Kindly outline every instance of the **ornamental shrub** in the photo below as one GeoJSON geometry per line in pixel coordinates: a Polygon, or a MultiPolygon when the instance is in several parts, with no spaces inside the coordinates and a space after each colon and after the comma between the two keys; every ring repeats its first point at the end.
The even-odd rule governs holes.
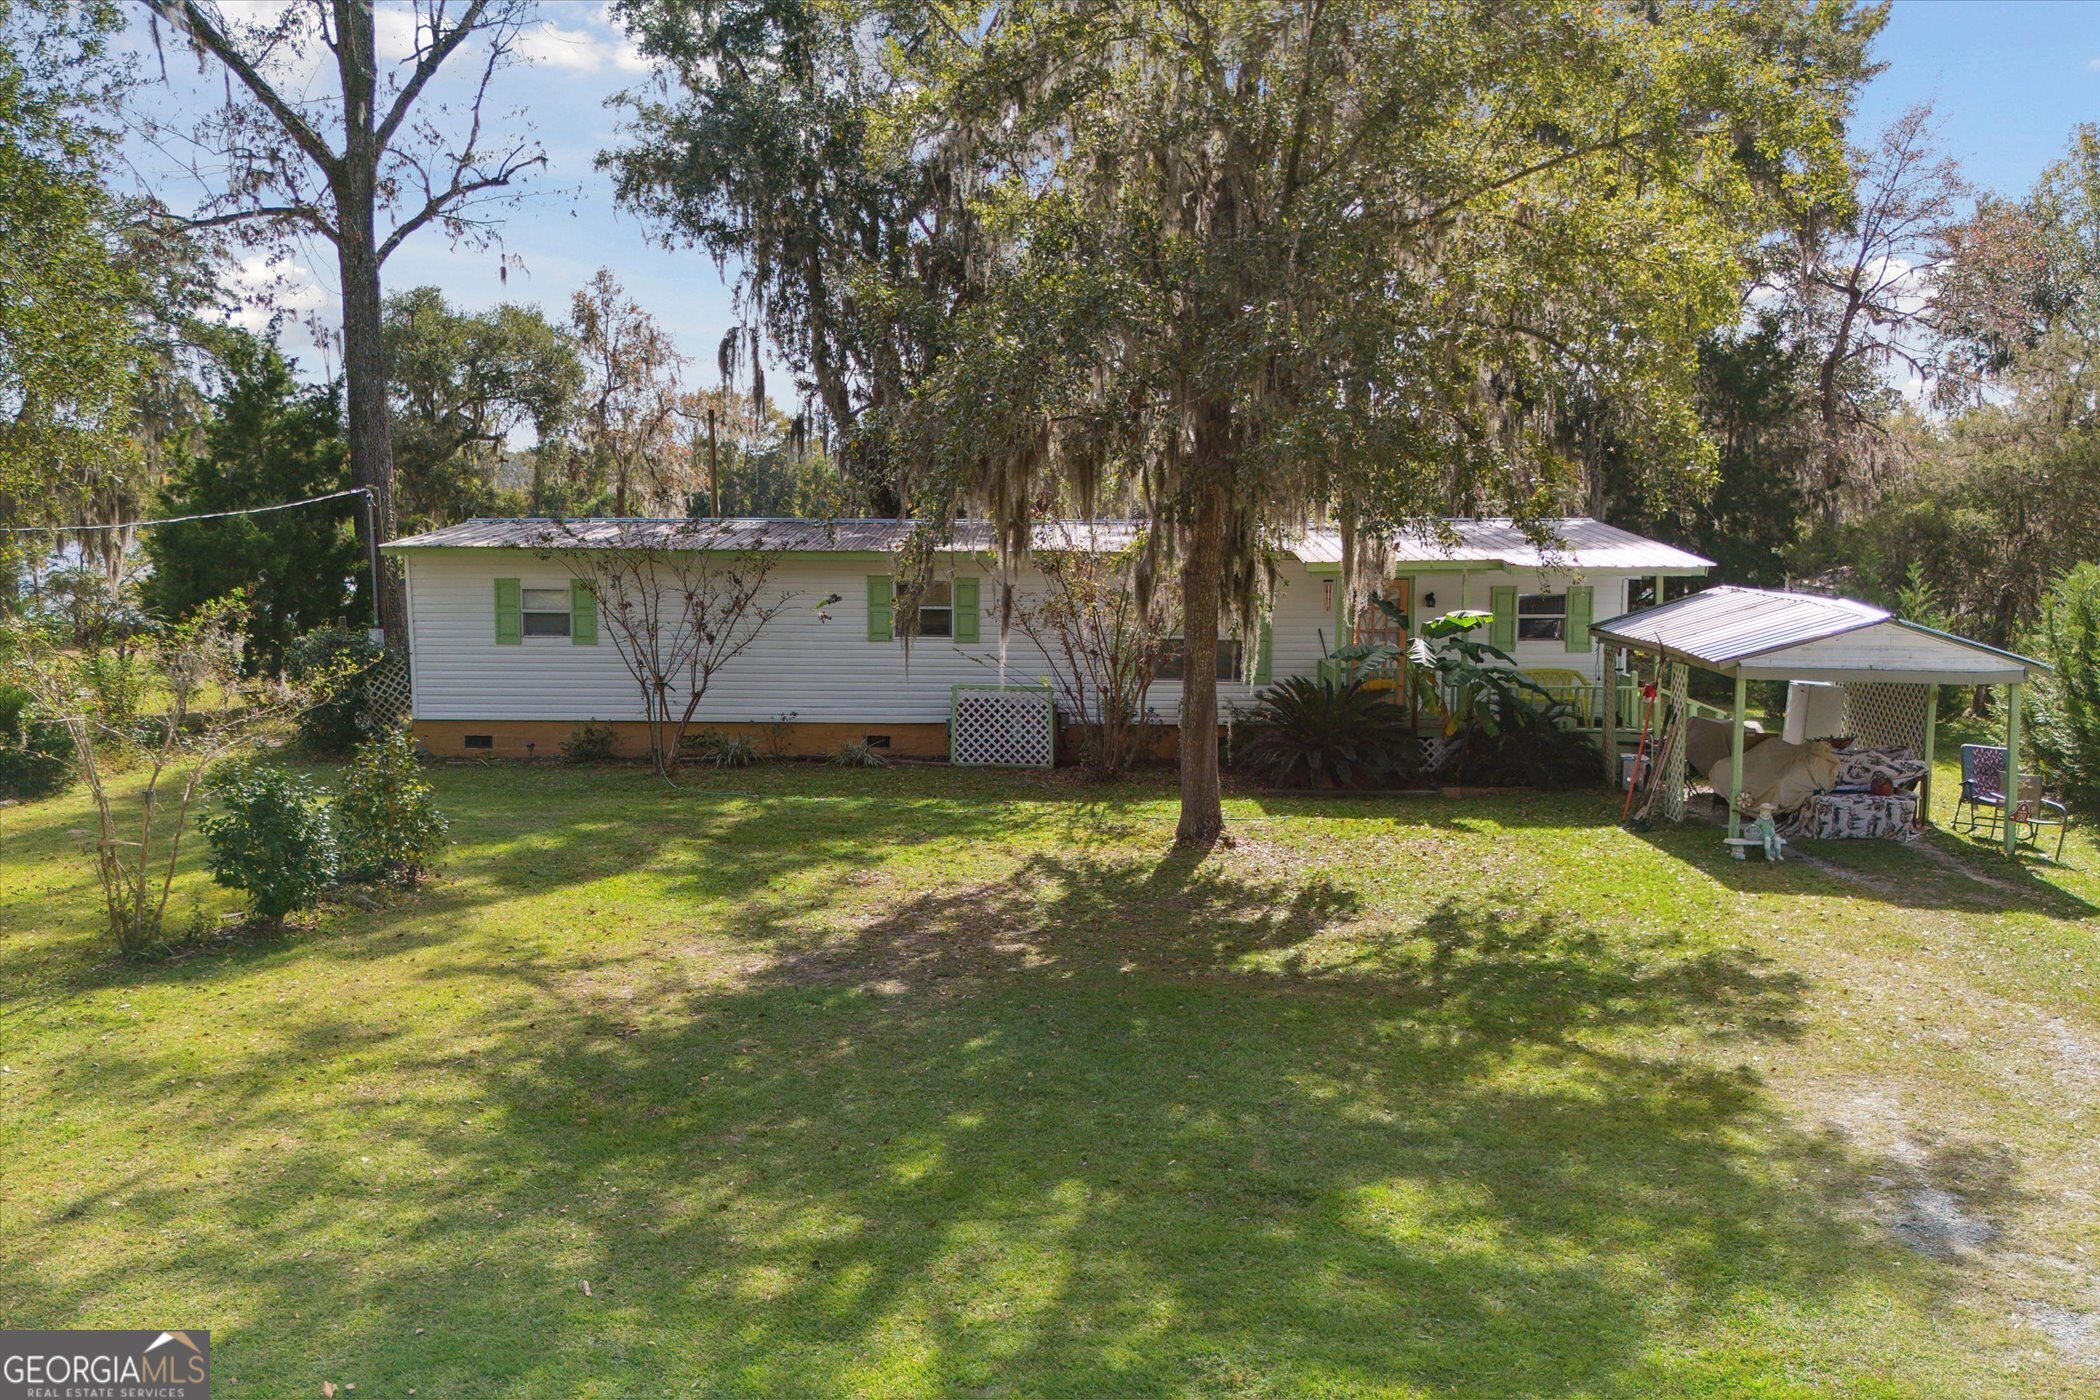
{"type": "Polygon", "coordinates": [[[611,725],[593,719],[576,725],[570,736],[561,746],[562,755],[570,762],[591,763],[608,761],[614,757],[619,737],[611,725]]]}
{"type": "Polygon", "coordinates": [[[248,893],[252,916],[268,926],[279,926],[287,914],[312,905],[335,879],[336,862],[325,795],[306,778],[273,764],[240,764],[225,769],[210,782],[219,807],[199,823],[209,845],[208,867],[216,882],[248,893]]]}
{"type": "Polygon", "coordinates": [[[334,757],[349,755],[366,736],[373,724],[374,682],[380,680],[389,662],[385,648],[363,631],[331,626],[314,629],[294,639],[285,652],[285,671],[296,683],[322,683],[323,698],[297,716],[300,744],[313,753],[334,757]]]}
{"type": "Polygon", "coordinates": [[[405,727],[395,727],[376,735],[361,746],[343,775],[333,809],[332,821],[341,878],[409,886],[435,869],[446,843],[448,823],[436,806],[434,792],[417,763],[415,740],[405,727]]]}
{"type": "Polygon", "coordinates": [[[29,692],[17,686],[0,685],[0,798],[33,799],[58,793],[69,784],[73,775],[73,744],[63,725],[38,715],[29,692]]]}
{"type": "Polygon", "coordinates": [[[720,730],[706,729],[687,736],[680,741],[681,756],[691,761],[720,768],[747,768],[758,762],[759,751],[755,743],[747,738],[731,736],[720,730]]]}
{"type": "Polygon", "coordinates": [[[1250,720],[1255,732],[1239,749],[1236,760],[1261,782],[1278,787],[1342,788],[1368,786],[1409,777],[1419,768],[1420,747],[1405,709],[1357,680],[1293,676],[1260,693],[1250,720]]]}

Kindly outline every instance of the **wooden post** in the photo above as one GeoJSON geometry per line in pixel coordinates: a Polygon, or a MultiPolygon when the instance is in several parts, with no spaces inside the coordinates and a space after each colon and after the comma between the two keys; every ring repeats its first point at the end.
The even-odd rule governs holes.
{"type": "Polygon", "coordinates": [[[1731,839],[1741,836],[1740,804],[1742,789],[1742,766],[1744,751],[1744,734],[1747,681],[1740,673],[1736,677],[1732,721],[1730,790],[1728,796],[1729,818],[1728,835],[1731,839]]]}
{"type": "Polygon", "coordinates": [[[1936,717],[1938,684],[1925,686],[1925,709],[1922,756],[1927,766],[1921,786],[1921,811],[1928,826],[1932,823],[1932,800],[1934,785],[1933,767],[1936,749],[1936,717]]]}
{"type": "Polygon", "coordinates": [[[707,408],[706,417],[708,432],[708,452],[709,460],[708,473],[711,516],[718,521],[721,517],[721,509],[717,433],[717,409],[712,405],[707,408]]]}
{"type": "Polygon", "coordinates": [[[1665,601],[1664,594],[1664,576],[1656,575],[1653,580],[1654,596],[1654,605],[1659,606],[1665,601]]]}
{"type": "Polygon", "coordinates": [[[1617,739],[1618,677],[1619,648],[1616,643],[1607,643],[1603,649],[1602,684],[1601,744],[1607,782],[1613,784],[1612,790],[1617,792],[1620,766],[1617,739]]]}
{"type": "Polygon", "coordinates": [[[2008,684],[2006,761],[2004,779],[2004,847],[2007,857],[2017,856],[2017,832],[2013,817],[2016,808],[2019,783],[2020,734],[2022,685],[2019,681],[2008,684]]]}

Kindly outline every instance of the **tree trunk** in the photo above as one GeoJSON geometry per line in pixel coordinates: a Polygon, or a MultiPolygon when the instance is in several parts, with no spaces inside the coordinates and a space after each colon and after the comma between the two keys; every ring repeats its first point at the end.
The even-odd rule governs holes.
{"type": "MultiPolygon", "coordinates": [[[[336,0],[337,60],[345,110],[345,151],[331,175],[343,313],[343,343],[346,396],[345,429],[354,483],[372,492],[367,552],[394,537],[397,523],[382,330],[380,262],[375,230],[377,144],[373,106],[376,88],[373,11],[371,5],[336,0]]],[[[390,561],[381,567],[377,613],[391,643],[405,643],[404,596],[398,573],[390,561]]]]}
{"type": "Polygon", "coordinates": [[[1222,581],[1228,517],[1227,491],[1214,441],[1206,443],[1204,426],[1199,424],[1197,448],[1199,478],[1184,560],[1182,613],[1185,654],[1179,733],[1180,816],[1176,834],[1176,844],[1211,845],[1223,835],[1218,743],[1216,656],[1222,612],[1222,581]]]}
{"type": "MultiPolygon", "coordinates": [[[[381,298],[379,266],[371,246],[368,211],[365,226],[355,237],[346,226],[339,244],[339,272],[343,293],[343,348],[347,395],[345,424],[353,481],[373,493],[368,549],[392,538],[396,531],[393,458],[391,450],[380,310],[381,298]]],[[[377,602],[379,618],[391,641],[400,641],[403,628],[401,588],[391,565],[381,569],[381,595],[377,602]]],[[[365,514],[360,513],[360,531],[364,531],[365,514]]]]}

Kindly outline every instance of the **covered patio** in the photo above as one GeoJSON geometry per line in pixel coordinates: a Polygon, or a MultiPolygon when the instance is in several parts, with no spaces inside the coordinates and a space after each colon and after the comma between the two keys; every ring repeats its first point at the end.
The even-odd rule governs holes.
{"type": "MultiPolygon", "coordinates": [[[[2050,670],[2046,663],[1899,618],[1880,608],[1851,599],[1719,585],[1678,600],[1596,623],[1591,631],[1604,648],[1606,675],[1615,673],[1622,653],[1650,658],[1657,671],[1659,696],[1652,710],[1668,816],[1682,820],[1686,746],[1682,736],[1693,706],[1687,694],[1689,669],[1696,666],[1734,681],[1727,802],[1729,839],[1741,836],[1747,685],[1752,681],[1817,682],[1840,689],[1858,737],[1874,744],[1905,744],[1930,763],[1935,737],[1934,686],[2004,686],[2007,691],[2003,827],[2005,852],[2014,855],[2019,835],[2014,810],[2020,788],[2021,704],[2025,682],[2050,670]]],[[[1604,707],[1604,750],[1615,779],[1618,769],[1617,705],[1604,707]]],[[[1929,774],[1921,809],[1929,811],[1929,774]]]]}

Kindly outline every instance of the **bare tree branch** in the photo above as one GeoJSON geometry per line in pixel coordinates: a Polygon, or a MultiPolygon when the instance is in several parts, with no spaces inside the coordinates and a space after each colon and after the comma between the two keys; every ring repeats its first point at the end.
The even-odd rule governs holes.
{"type": "Polygon", "coordinates": [[[322,171],[333,172],[338,156],[306,120],[264,77],[196,0],[147,0],[154,10],[220,61],[269,111],[286,132],[322,171]]]}

